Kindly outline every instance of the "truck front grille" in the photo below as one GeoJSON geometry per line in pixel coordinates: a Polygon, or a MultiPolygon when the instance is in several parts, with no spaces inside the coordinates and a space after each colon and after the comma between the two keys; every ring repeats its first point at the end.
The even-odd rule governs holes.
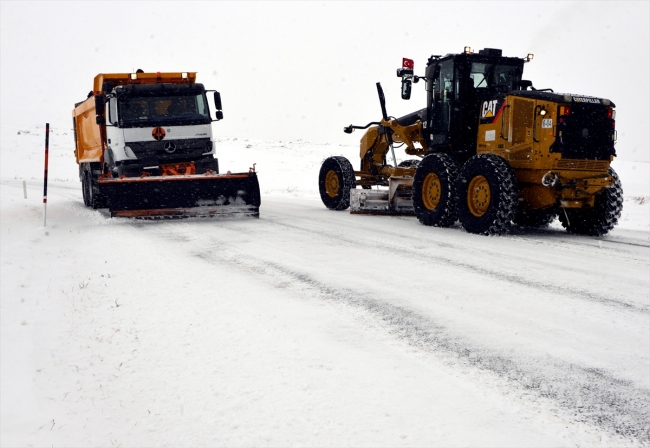
{"type": "Polygon", "coordinates": [[[201,155],[211,150],[211,142],[209,138],[203,138],[199,139],[186,139],[137,142],[128,142],[127,144],[139,159],[155,156],[162,162],[167,161],[171,162],[180,160],[184,161],[201,157],[201,155]]]}

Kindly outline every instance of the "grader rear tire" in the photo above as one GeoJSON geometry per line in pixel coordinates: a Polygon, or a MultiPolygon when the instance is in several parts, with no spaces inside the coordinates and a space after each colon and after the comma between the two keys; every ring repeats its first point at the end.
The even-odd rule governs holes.
{"type": "Polygon", "coordinates": [[[456,209],[460,222],[465,230],[472,233],[488,235],[505,233],[509,224],[515,216],[518,202],[518,189],[514,171],[504,159],[493,154],[482,154],[471,157],[461,168],[456,184],[456,209]]]}
{"type": "Polygon", "coordinates": [[[327,158],[323,163],[319,175],[319,188],[321,199],[326,207],[333,210],[346,210],[350,205],[350,190],[356,188],[356,181],[353,168],[348,159],[340,156],[335,156],[327,158]]]}
{"type": "Polygon", "coordinates": [[[616,172],[610,166],[609,173],[614,179],[614,185],[604,189],[596,195],[594,207],[579,209],[562,209],[558,214],[559,219],[563,227],[570,233],[581,235],[598,236],[606,234],[613,229],[621,215],[623,204],[623,192],[620,180],[616,172]]]}
{"type": "Polygon", "coordinates": [[[418,165],[413,182],[413,203],[415,214],[421,223],[428,226],[449,227],[456,221],[455,194],[455,183],[458,172],[457,166],[453,159],[447,154],[429,154],[418,165]]]}

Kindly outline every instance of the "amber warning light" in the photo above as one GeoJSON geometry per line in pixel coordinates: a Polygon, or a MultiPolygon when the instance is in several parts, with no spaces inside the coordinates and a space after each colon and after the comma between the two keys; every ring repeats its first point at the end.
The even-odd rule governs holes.
{"type": "Polygon", "coordinates": [[[410,59],[406,58],[403,58],[403,68],[408,69],[413,69],[414,67],[414,61],[410,59]]]}

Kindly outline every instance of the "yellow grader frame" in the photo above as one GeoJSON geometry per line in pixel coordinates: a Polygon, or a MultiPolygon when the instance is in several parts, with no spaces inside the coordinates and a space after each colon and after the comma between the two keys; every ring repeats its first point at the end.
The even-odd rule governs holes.
{"type": "Polygon", "coordinates": [[[506,231],[511,222],[528,227],[545,227],[557,216],[567,231],[578,234],[603,235],[615,226],[622,211],[622,188],[617,175],[610,165],[615,155],[614,145],[616,140],[614,103],[606,99],[555,93],[550,89],[535,90],[530,81],[522,81],[523,64],[533,58],[530,54],[526,59],[501,57],[501,50],[485,49],[475,55],[467,46],[464,53],[430,57],[425,76],[413,76],[413,62],[407,59],[397,73],[402,79],[402,98],[409,99],[411,83],[425,80],[428,99],[426,108],[400,118],[388,117],[382,87],[377,83],[383,119],[364,126],[348,126],[343,130],[349,134],[355,129],[367,129],[360,142],[360,171],[354,171],[349,161],[343,157],[332,157],[324,161],[319,178],[321,197],[328,208],[339,210],[350,208],[352,213],[391,214],[415,214],[422,224],[443,227],[453,226],[457,219],[468,232],[483,234],[500,234],[506,231]],[[405,153],[419,158],[397,164],[393,149],[396,143],[405,145],[405,153]],[[392,165],[386,159],[390,150],[393,156],[392,165]]]}

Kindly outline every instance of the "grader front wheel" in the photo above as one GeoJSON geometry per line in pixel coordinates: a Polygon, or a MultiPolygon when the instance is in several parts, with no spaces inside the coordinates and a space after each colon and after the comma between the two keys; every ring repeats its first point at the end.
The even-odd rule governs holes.
{"type": "Polygon", "coordinates": [[[327,172],[325,182],[325,189],[327,194],[330,198],[334,198],[339,194],[340,186],[339,175],[333,168],[327,172]]]}
{"type": "Polygon", "coordinates": [[[336,156],[330,157],[323,162],[319,175],[319,189],[321,198],[326,207],[333,210],[344,210],[348,208],[350,204],[350,190],[357,187],[353,168],[349,160],[343,157],[336,156]]]}

